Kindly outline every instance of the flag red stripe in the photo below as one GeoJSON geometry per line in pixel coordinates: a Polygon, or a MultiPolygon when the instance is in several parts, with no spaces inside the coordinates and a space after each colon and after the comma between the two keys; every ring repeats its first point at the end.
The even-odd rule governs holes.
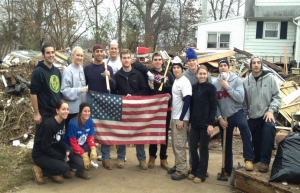
{"type": "Polygon", "coordinates": [[[147,136],[145,137],[154,136],[165,136],[165,132],[145,132],[141,133],[129,134],[120,134],[116,133],[104,132],[96,132],[98,131],[94,132],[99,136],[106,136],[121,137],[134,137],[147,136]]]}
{"type": "Polygon", "coordinates": [[[154,114],[160,112],[166,112],[166,108],[159,108],[161,109],[154,110],[138,111],[123,111],[123,113],[121,114],[126,115],[135,115],[150,114],[154,114]]]}
{"type": "Polygon", "coordinates": [[[124,100],[143,100],[152,99],[156,99],[164,97],[170,97],[166,94],[157,94],[159,95],[140,96],[133,96],[127,97],[123,95],[122,98],[124,100]]]}
{"type": "Polygon", "coordinates": [[[151,124],[144,126],[127,126],[111,125],[99,123],[94,123],[95,131],[97,127],[102,128],[112,129],[125,130],[140,130],[150,128],[164,128],[167,126],[164,124],[151,124]]]}
{"type": "Polygon", "coordinates": [[[95,142],[100,144],[109,145],[122,145],[139,144],[166,144],[166,140],[145,140],[129,141],[113,141],[103,140],[95,139],[95,142]]]}
{"type": "MultiPolygon", "coordinates": [[[[123,103],[122,107],[125,108],[140,108],[145,107],[158,106],[168,104],[168,101],[161,101],[157,102],[143,104],[131,104],[123,103]]],[[[138,101],[136,102],[138,103],[138,101]]]]}
{"type": "Polygon", "coordinates": [[[166,117],[162,116],[155,116],[157,117],[149,118],[133,118],[135,117],[131,118],[122,118],[122,120],[120,121],[125,122],[147,122],[157,120],[166,120],[166,117]]]}

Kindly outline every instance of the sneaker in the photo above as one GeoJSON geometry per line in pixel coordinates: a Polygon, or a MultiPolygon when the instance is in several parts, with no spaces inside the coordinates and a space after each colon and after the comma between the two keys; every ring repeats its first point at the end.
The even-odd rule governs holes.
{"type": "Polygon", "coordinates": [[[148,164],[148,168],[152,169],[154,167],[155,163],[155,157],[151,156],[149,158],[148,164]]]}
{"type": "Polygon", "coordinates": [[[188,174],[191,174],[192,168],[192,166],[190,166],[188,170],[188,174]]]}
{"type": "Polygon", "coordinates": [[[196,177],[192,174],[189,174],[188,177],[188,179],[192,180],[196,177]]]}
{"type": "Polygon", "coordinates": [[[171,178],[174,180],[181,180],[186,178],[188,177],[181,172],[180,171],[176,171],[176,172],[172,174],[171,178]]]}
{"type": "Polygon", "coordinates": [[[76,177],[88,180],[92,177],[90,175],[87,171],[83,170],[76,170],[75,175],[76,177]]]}
{"type": "Polygon", "coordinates": [[[43,174],[41,168],[39,166],[35,166],[32,168],[32,172],[35,180],[37,184],[45,184],[46,182],[43,176],[43,174]]]}
{"type": "Polygon", "coordinates": [[[248,171],[253,171],[253,165],[252,161],[246,161],[245,166],[245,170],[248,171]]]}
{"type": "Polygon", "coordinates": [[[176,172],[176,166],[171,167],[173,168],[168,168],[167,171],[168,174],[172,174],[176,172]]]}
{"type": "Polygon", "coordinates": [[[66,172],[64,175],[63,173],[63,178],[67,179],[71,179],[72,177],[72,175],[70,171],[66,172]]]}
{"type": "Polygon", "coordinates": [[[124,168],[124,160],[122,159],[118,159],[117,162],[117,167],[120,168],[124,168]]]}
{"type": "Polygon", "coordinates": [[[63,176],[62,178],[60,175],[55,175],[57,176],[49,176],[50,180],[51,179],[56,183],[60,183],[60,184],[64,182],[63,176]]]}
{"type": "Polygon", "coordinates": [[[110,170],[112,170],[111,164],[110,164],[109,160],[105,161],[102,161],[102,165],[103,165],[105,169],[110,170]]]}
{"type": "Polygon", "coordinates": [[[264,173],[268,172],[269,168],[269,164],[268,164],[261,162],[260,161],[259,170],[259,171],[264,173]]]}
{"type": "Polygon", "coordinates": [[[161,164],[160,165],[163,169],[167,170],[169,167],[167,160],[166,158],[165,160],[161,160],[161,164]]]}
{"type": "MultiPolygon", "coordinates": [[[[224,175],[230,177],[232,175],[230,173],[226,173],[225,171],[224,175]]],[[[221,175],[221,172],[218,172],[218,175],[221,175]]]]}
{"type": "Polygon", "coordinates": [[[142,170],[147,170],[148,168],[148,167],[145,160],[141,160],[143,161],[140,161],[140,166],[142,170]]]}
{"type": "Polygon", "coordinates": [[[193,179],[194,184],[195,183],[201,183],[202,181],[200,178],[196,177],[193,179]]]}

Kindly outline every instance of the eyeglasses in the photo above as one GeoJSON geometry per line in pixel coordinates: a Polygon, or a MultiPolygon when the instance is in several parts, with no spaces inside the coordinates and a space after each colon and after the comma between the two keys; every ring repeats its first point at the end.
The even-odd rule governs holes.
{"type": "Polygon", "coordinates": [[[155,59],[152,61],[162,61],[162,59],[155,59]]]}

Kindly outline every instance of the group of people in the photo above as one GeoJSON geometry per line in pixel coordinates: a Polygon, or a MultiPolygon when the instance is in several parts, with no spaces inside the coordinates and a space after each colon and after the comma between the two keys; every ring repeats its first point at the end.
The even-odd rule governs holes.
{"type": "MultiPolygon", "coordinates": [[[[117,40],[113,40],[108,47],[110,55],[105,69],[103,57],[104,48],[97,43],[93,48],[93,62],[83,68],[81,65],[84,53],[80,47],[75,47],[72,52],[72,63],[62,73],[53,65],[54,59],[54,46],[48,43],[44,44],[41,49],[44,60],[39,62],[32,75],[30,89],[36,127],[36,134],[32,155],[35,165],[32,170],[37,183],[41,184],[45,183],[44,176],[48,176],[58,183],[62,183],[64,178],[71,178],[70,169],[76,169],[75,176],[85,179],[91,179],[88,171],[91,167],[91,161],[95,161],[99,155],[94,140],[95,131],[90,107],[86,100],[86,92],[93,91],[104,93],[108,93],[106,86],[106,75],[108,78],[112,93],[125,96],[167,94],[169,98],[168,109],[166,117],[166,143],[160,146],[160,166],[168,172],[173,180],[181,180],[187,178],[197,183],[204,182],[209,175],[207,171],[209,156],[208,146],[217,117],[221,133],[226,129],[225,175],[230,176],[233,167],[232,146],[232,135],[234,126],[239,128],[243,142],[243,153],[245,161],[245,170],[253,171],[253,163],[260,162],[259,171],[264,172],[268,171],[270,160],[275,138],[275,121],[277,113],[281,105],[280,91],[272,73],[262,70],[263,65],[262,60],[259,56],[252,56],[250,67],[252,71],[243,81],[235,74],[229,72],[229,64],[226,58],[219,60],[219,77],[213,82],[206,66],[198,64],[196,52],[190,48],[186,51],[186,62],[189,67],[185,71],[180,57],[174,57],[170,71],[164,67],[164,60],[161,54],[156,51],[152,56],[152,68],[148,68],[139,62],[131,63],[131,50],[125,49],[119,52],[117,40]],[[170,168],[167,161],[168,133],[171,124],[172,146],[176,164],[170,168]],[[189,146],[189,164],[187,163],[186,146],[187,141],[189,146]],[[159,89],[163,82],[162,90],[159,89]],[[169,72],[164,76],[166,70],[169,72]]],[[[145,170],[154,167],[158,149],[158,145],[152,144],[149,147],[149,159],[147,164],[144,145],[136,145],[136,153],[141,169],[145,170]]],[[[101,144],[102,166],[111,171],[112,166],[109,160],[110,156],[110,146],[101,144]]],[[[125,167],[126,153],[126,145],[117,145],[117,168],[125,167]]]]}

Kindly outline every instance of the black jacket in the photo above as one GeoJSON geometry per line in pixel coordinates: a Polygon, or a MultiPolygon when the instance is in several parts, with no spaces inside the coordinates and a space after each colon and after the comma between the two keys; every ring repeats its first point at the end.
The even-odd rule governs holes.
{"type": "Polygon", "coordinates": [[[38,131],[35,137],[34,141],[34,145],[33,149],[32,154],[33,159],[43,155],[46,155],[55,159],[61,160],[64,161],[65,157],[66,156],[59,153],[59,152],[54,149],[54,147],[63,148],[66,152],[71,150],[70,146],[67,145],[63,140],[63,133],[64,121],[63,121],[59,124],[54,117],[51,117],[44,122],[42,126],[38,131]]]}
{"type": "Polygon", "coordinates": [[[200,91],[198,87],[200,84],[198,83],[194,84],[192,87],[192,97],[190,105],[190,122],[192,127],[197,128],[205,129],[210,125],[214,126],[215,119],[217,108],[217,92],[215,86],[212,84],[207,82],[202,84],[201,85],[201,87],[200,91]]]}
{"type": "Polygon", "coordinates": [[[149,87],[142,73],[132,67],[131,73],[130,74],[127,81],[127,79],[122,68],[118,71],[115,74],[115,78],[117,83],[117,87],[118,95],[124,95],[131,94],[132,96],[137,95],[135,96],[144,95],[149,95],[149,87]]]}
{"type": "MultiPolygon", "coordinates": [[[[157,90],[160,88],[161,84],[161,83],[157,81],[164,76],[165,70],[164,68],[161,72],[156,71],[154,68],[149,68],[141,63],[140,62],[136,62],[131,65],[135,68],[135,69],[143,73],[144,76],[148,78],[147,72],[149,71],[153,74],[155,79],[154,82],[154,89],[152,90],[150,90],[150,95],[162,94],[169,93],[171,96],[172,94],[172,86],[174,82],[174,78],[171,72],[168,71],[166,76],[167,80],[167,83],[163,85],[162,91],[157,90]]],[[[169,100],[168,107],[171,107],[172,105],[172,100],[173,99],[169,100]]]]}
{"type": "Polygon", "coordinates": [[[44,63],[44,61],[39,61],[38,64],[34,70],[31,77],[31,81],[30,88],[31,94],[36,95],[37,95],[39,112],[43,115],[52,115],[52,112],[55,107],[56,103],[61,99],[60,93],[61,79],[61,75],[59,69],[53,65],[51,69],[48,68],[44,63]]]}

